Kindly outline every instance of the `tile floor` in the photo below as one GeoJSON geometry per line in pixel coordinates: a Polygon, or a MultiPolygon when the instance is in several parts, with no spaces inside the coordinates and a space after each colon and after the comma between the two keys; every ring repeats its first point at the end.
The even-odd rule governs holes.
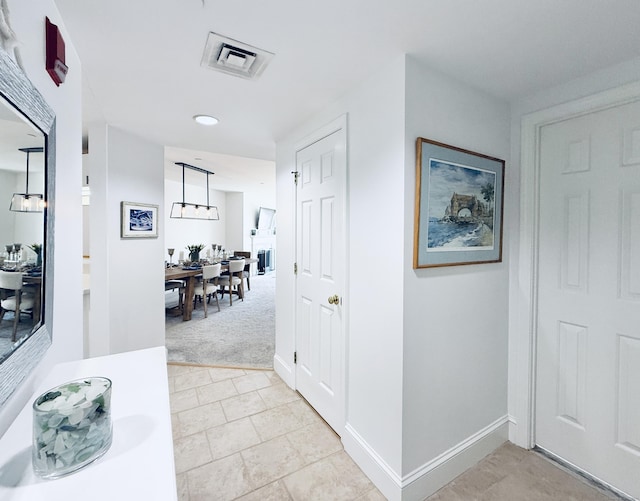
{"type": "Polygon", "coordinates": [[[613,493],[607,492],[589,484],[583,479],[559,467],[554,463],[537,453],[525,450],[507,442],[493,453],[465,472],[428,499],[430,501],[599,501],[620,500],[613,493]]]}
{"type": "Polygon", "coordinates": [[[273,371],[214,368],[169,364],[168,368],[178,495],[179,501],[206,501],[239,499],[245,501],[281,501],[343,500],[376,501],[385,499],[344,451],[339,438],[299,395],[287,387],[273,371]]]}
{"type": "MultiPolygon", "coordinates": [[[[180,501],[242,500],[247,501],[376,501],[385,499],[344,451],[339,438],[298,394],[287,387],[273,371],[214,368],[169,364],[168,368],[178,497],[180,501]]],[[[591,486],[554,465],[539,455],[507,443],[429,498],[429,501],[516,501],[520,500],[607,501],[616,498],[591,486]]]]}

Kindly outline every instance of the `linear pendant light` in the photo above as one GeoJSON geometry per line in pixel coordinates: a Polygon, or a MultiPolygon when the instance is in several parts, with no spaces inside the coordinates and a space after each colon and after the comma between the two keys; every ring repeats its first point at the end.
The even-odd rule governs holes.
{"type": "Polygon", "coordinates": [[[19,151],[25,152],[27,155],[26,168],[26,184],[24,193],[15,193],[13,194],[9,210],[16,212],[43,212],[45,205],[44,197],[43,194],[29,193],[29,157],[31,153],[41,153],[44,151],[44,147],[32,147],[28,148],[19,148],[19,151]]]}
{"type": "Polygon", "coordinates": [[[219,220],[219,214],[216,206],[211,206],[209,202],[209,175],[215,174],[204,169],[180,162],[175,162],[176,165],[182,166],[182,202],[173,202],[170,217],[180,219],[218,220],[219,220]],[[206,205],[190,203],[185,202],[185,168],[201,172],[206,174],[206,189],[207,201],[206,205]]]}

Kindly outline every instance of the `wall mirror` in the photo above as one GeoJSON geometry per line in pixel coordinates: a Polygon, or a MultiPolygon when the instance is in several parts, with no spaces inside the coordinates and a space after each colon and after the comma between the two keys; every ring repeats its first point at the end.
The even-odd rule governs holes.
{"type": "MultiPolygon", "coordinates": [[[[4,51],[0,50],[0,268],[13,277],[20,276],[24,297],[29,298],[30,311],[20,315],[20,320],[14,332],[14,311],[7,311],[0,322],[0,407],[35,367],[51,344],[53,295],[53,231],[55,163],[55,114],[24,74],[4,51]]],[[[5,298],[12,294],[6,290],[0,292],[5,298]]]]}

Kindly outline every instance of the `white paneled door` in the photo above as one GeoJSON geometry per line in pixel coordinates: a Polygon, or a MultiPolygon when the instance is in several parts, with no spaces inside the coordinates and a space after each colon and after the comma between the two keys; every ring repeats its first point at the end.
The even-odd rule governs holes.
{"type": "Polygon", "coordinates": [[[343,127],[297,152],[296,164],[297,168],[297,232],[296,327],[296,388],[330,425],[340,435],[344,426],[344,354],[345,348],[343,318],[343,296],[345,279],[344,196],[346,180],[346,133],[343,127]]]}
{"type": "Polygon", "coordinates": [[[540,148],[540,213],[536,399],[536,444],[629,495],[640,499],[640,103],[635,102],[542,127],[540,148]]]}

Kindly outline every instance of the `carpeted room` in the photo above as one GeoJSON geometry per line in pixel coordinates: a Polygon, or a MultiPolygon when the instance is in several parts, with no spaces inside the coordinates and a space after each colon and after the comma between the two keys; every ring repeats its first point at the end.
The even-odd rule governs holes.
{"type": "MultiPolygon", "coordinates": [[[[231,306],[227,295],[219,299],[220,311],[216,307],[215,300],[211,299],[208,305],[208,317],[205,319],[203,306],[199,301],[195,307],[190,321],[183,321],[181,315],[172,315],[169,309],[166,317],[166,344],[169,362],[214,366],[265,369],[272,369],[275,346],[275,298],[276,276],[275,272],[251,276],[251,290],[246,291],[244,300],[234,299],[231,306]]],[[[178,291],[166,293],[166,308],[175,308],[178,303],[178,291]]]]}

